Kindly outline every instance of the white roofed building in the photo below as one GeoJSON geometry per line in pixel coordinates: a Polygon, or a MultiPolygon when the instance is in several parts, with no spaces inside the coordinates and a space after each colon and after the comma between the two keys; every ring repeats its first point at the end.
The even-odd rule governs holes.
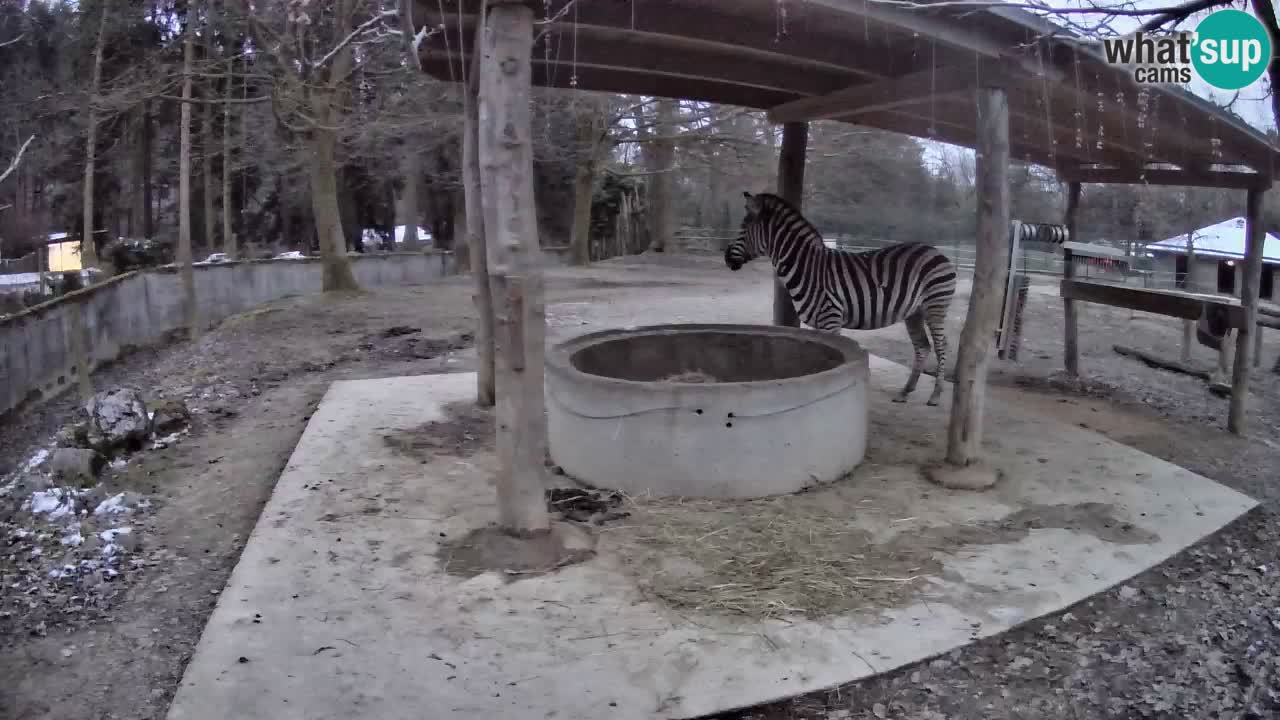
{"type": "MultiPolygon", "coordinates": [[[[1153,254],[1157,274],[1173,277],[1176,287],[1196,292],[1218,293],[1238,296],[1242,285],[1242,270],[1245,248],[1245,218],[1237,217],[1195,230],[1191,235],[1193,262],[1188,261],[1188,236],[1184,234],[1146,245],[1147,251],[1153,254]]],[[[1273,233],[1267,233],[1264,244],[1262,277],[1259,290],[1261,299],[1274,300],[1276,267],[1280,266],[1280,237],[1273,233]]]]}

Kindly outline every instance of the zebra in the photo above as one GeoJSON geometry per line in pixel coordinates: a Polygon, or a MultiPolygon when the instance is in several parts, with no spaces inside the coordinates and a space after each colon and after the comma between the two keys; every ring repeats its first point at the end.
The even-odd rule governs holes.
{"type": "Polygon", "coordinates": [[[914,349],[914,360],[908,380],[893,402],[904,402],[916,386],[932,342],[937,360],[937,375],[927,405],[936,406],[941,396],[947,349],[945,320],[956,285],[955,265],[934,246],[916,242],[903,243],[861,253],[827,248],[818,230],[792,205],[775,194],[744,192],[747,210],[738,237],[725,248],[725,264],[735,272],[756,257],[767,254],[792,300],[801,321],[817,330],[838,333],[842,329],[880,329],[903,321],[914,349]]]}

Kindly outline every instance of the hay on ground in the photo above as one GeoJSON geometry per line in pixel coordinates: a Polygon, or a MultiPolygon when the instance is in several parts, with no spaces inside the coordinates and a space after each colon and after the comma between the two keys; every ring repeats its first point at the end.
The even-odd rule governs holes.
{"type": "Polygon", "coordinates": [[[685,371],[660,378],[659,382],[684,383],[696,384],[701,383],[717,383],[721,381],[713,376],[704,372],[698,371],[685,371]]]}
{"type": "Polygon", "coordinates": [[[813,617],[864,610],[871,611],[909,604],[926,585],[926,577],[941,570],[933,556],[934,542],[872,544],[868,533],[855,526],[848,506],[839,502],[825,508],[800,495],[756,500],[629,499],[630,519],[603,529],[604,541],[613,546],[646,592],[674,607],[697,611],[738,614],[755,618],[801,615],[813,617]]]}

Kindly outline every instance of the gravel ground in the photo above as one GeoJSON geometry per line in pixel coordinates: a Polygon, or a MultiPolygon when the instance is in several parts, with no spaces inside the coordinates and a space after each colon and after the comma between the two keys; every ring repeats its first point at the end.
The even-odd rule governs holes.
{"type": "MultiPolygon", "coordinates": [[[[1280,378],[1262,370],[1255,378],[1247,439],[1225,433],[1226,401],[1208,394],[1201,381],[1147,368],[1110,350],[1116,342],[1177,356],[1180,328],[1175,320],[1087,305],[1081,314],[1082,381],[1061,376],[1061,302],[1047,283],[1030,297],[1020,362],[993,364],[991,401],[1027,403],[1255,496],[1265,505],[1175,559],[1078,606],[936,659],[839,689],[721,717],[739,719],[914,718],[1280,718],[1280,556],[1274,512],[1280,463],[1280,378]]],[[[470,285],[460,278],[425,287],[341,297],[294,297],[229,320],[199,340],[140,351],[94,375],[97,389],[131,385],[152,399],[183,398],[193,409],[192,429],[167,447],[142,451],[109,471],[98,493],[132,493],[139,535],[121,575],[101,587],[90,608],[66,613],[77,590],[41,581],[39,591],[14,579],[0,589],[0,718],[161,718],[213,605],[312,410],[331,381],[343,379],[472,369],[470,285]]],[[[668,255],[613,260],[586,271],[554,271],[549,279],[548,327],[552,338],[598,328],[661,322],[759,322],[770,313],[767,268],[757,265],[729,274],[718,258],[668,255]]],[[[0,477],[27,459],[77,412],[74,398],[64,397],[7,418],[0,425],[0,477]]],[[[910,347],[902,327],[855,335],[870,351],[900,362],[910,361],[910,347]]],[[[28,578],[39,564],[25,552],[0,552],[0,578],[28,578]]],[[[968,299],[964,282],[949,319],[954,347],[968,299]]],[[[0,524],[0,551],[16,524],[36,525],[21,514],[0,524]]],[[[1280,342],[1267,343],[1264,366],[1270,367],[1280,342]]],[[[1199,347],[1196,360],[1209,367],[1211,354],[1199,347]]]]}

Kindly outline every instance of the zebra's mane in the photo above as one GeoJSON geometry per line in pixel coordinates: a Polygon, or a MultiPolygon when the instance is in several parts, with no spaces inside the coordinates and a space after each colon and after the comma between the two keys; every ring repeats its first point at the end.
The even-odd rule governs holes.
{"type": "Polygon", "coordinates": [[[804,215],[801,211],[788,201],[780,196],[772,193],[758,193],[752,197],[762,200],[762,215],[767,214],[771,216],[775,213],[789,214],[795,217],[806,232],[808,240],[816,237],[818,242],[822,242],[821,232],[804,215]]]}

